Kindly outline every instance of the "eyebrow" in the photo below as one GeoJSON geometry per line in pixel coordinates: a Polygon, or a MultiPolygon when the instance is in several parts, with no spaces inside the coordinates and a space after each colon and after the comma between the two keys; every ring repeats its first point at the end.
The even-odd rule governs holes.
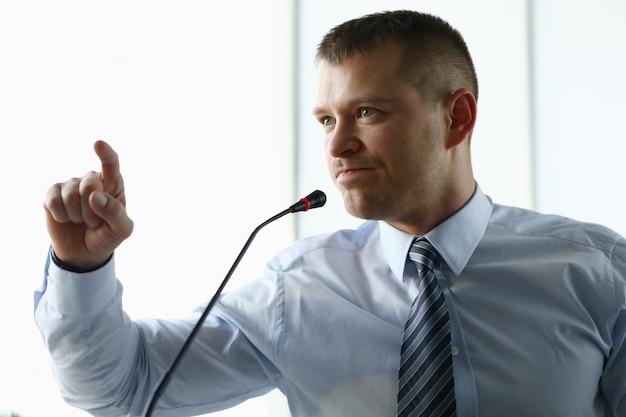
{"type": "Polygon", "coordinates": [[[315,116],[319,116],[327,112],[322,109],[323,108],[318,107],[314,107],[311,112],[312,115],[315,116]]]}

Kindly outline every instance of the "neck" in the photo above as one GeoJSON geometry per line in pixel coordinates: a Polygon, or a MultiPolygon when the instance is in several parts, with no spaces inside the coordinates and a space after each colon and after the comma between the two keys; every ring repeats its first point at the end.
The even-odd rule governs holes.
{"type": "Polygon", "coordinates": [[[450,188],[445,188],[443,192],[439,194],[440,198],[435,201],[426,204],[419,212],[414,214],[411,219],[392,220],[388,220],[387,223],[396,228],[410,234],[419,236],[427,233],[462,209],[467,204],[474,194],[476,189],[476,183],[470,175],[471,182],[467,180],[465,184],[458,184],[454,185],[450,188]]]}

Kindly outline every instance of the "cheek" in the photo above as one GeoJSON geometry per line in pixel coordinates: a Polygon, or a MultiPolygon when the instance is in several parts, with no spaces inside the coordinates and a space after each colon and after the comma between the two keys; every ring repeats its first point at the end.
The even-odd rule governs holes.
{"type": "Polygon", "coordinates": [[[437,174],[440,158],[436,150],[429,141],[429,138],[424,137],[416,138],[418,137],[405,138],[402,140],[398,140],[395,146],[389,149],[389,157],[387,161],[388,168],[396,180],[402,183],[404,187],[410,188],[414,185],[423,181],[430,181],[430,177],[437,174]]]}
{"type": "Polygon", "coordinates": [[[330,164],[330,162],[332,159],[332,157],[329,151],[329,141],[325,138],[324,138],[322,146],[323,146],[322,152],[327,164],[330,164]]]}
{"type": "Polygon", "coordinates": [[[325,135],[324,133],[322,143],[324,155],[325,155],[326,159],[329,159],[329,151],[328,153],[329,147],[329,137],[326,133],[325,135]]]}
{"type": "Polygon", "coordinates": [[[326,143],[325,142],[323,152],[325,161],[326,163],[327,169],[332,178],[334,183],[335,179],[333,173],[332,165],[333,163],[333,158],[327,149],[326,143]]]}

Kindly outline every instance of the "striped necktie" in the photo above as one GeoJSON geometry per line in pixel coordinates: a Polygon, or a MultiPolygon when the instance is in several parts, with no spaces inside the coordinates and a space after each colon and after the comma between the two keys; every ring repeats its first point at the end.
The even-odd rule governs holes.
{"type": "Polygon", "coordinates": [[[408,257],[414,262],[418,272],[418,282],[419,294],[412,304],[405,327],[401,351],[398,397],[398,417],[449,417],[456,416],[456,406],[454,392],[449,315],[443,294],[438,284],[433,270],[438,261],[437,252],[429,242],[421,237],[413,241],[408,257]]]}

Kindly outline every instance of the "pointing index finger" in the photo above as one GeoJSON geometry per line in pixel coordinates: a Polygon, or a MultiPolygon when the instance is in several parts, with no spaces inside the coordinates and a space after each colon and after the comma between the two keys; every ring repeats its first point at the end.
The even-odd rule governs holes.
{"type": "Polygon", "coordinates": [[[123,183],[123,178],[121,174],[118,155],[110,145],[104,141],[99,140],[94,143],[94,150],[101,162],[101,176],[104,186],[104,191],[115,197],[123,196],[123,192],[124,188],[123,183]]]}

